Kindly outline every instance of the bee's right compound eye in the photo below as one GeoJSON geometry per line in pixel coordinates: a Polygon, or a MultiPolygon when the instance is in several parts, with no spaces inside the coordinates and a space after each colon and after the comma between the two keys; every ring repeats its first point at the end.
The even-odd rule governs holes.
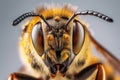
{"type": "Polygon", "coordinates": [[[37,23],[33,28],[31,38],[32,38],[32,42],[35,49],[39,55],[42,55],[44,49],[44,45],[43,34],[42,27],[41,23],[37,23]]]}

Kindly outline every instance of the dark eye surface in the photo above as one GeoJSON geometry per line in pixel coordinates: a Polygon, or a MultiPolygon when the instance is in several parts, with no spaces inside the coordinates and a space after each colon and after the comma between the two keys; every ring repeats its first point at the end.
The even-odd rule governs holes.
{"type": "Polygon", "coordinates": [[[35,49],[38,53],[39,54],[41,55],[43,51],[44,45],[43,39],[43,35],[42,28],[40,23],[39,23],[35,25],[32,31],[31,39],[32,38],[33,45],[35,49]]]}
{"type": "Polygon", "coordinates": [[[75,22],[73,26],[73,50],[75,54],[78,54],[80,51],[82,47],[84,40],[84,33],[85,35],[84,30],[82,26],[79,22],[75,22]]]}

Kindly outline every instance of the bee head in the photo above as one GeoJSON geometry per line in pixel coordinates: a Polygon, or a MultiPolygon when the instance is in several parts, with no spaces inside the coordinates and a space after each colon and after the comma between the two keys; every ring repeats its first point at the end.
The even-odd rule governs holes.
{"type": "Polygon", "coordinates": [[[93,15],[103,19],[104,20],[111,22],[113,21],[112,19],[107,16],[104,15],[94,11],[82,11],[84,12],[72,13],[71,13],[70,17],[62,15],[57,15],[45,17],[42,15],[37,13],[31,12],[26,13],[16,19],[13,23],[13,25],[16,25],[26,18],[29,17],[33,16],[37,16],[41,18],[41,20],[35,24],[32,30],[31,35],[32,43],[35,49],[38,54],[42,59],[43,61],[49,69],[51,73],[55,75],[58,72],[65,74],[75,57],[80,51],[83,45],[85,38],[85,30],[83,26],[75,17],[78,15],[93,15]]]}

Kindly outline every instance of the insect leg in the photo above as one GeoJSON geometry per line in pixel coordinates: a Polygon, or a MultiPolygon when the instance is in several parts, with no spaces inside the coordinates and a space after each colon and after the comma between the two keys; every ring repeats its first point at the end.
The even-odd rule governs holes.
{"type": "Polygon", "coordinates": [[[91,65],[87,67],[77,74],[76,73],[74,77],[76,78],[73,80],[106,80],[106,76],[104,68],[102,65],[103,64],[97,63],[92,65],[91,65]]]}
{"type": "Polygon", "coordinates": [[[9,80],[44,80],[41,78],[36,78],[32,76],[20,73],[14,73],[10,75],[8,79],[9,80]]]}
{"type": "Polygon", "coordinates": [[[96,78],[96,80],[106,80],[106,75],[105,70],[103,66],[104,65],[98,64],[97,66],[98,70],[96,78]]]}

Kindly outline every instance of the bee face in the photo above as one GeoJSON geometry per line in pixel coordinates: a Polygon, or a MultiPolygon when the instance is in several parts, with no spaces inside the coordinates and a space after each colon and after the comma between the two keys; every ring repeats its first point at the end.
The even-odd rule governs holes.
{"type": "Polygon", "coordinates": [[[65,17],[57,15],[58,16],[54,15],[56,16],[50,16],[50,18],[46,18],[47,21],[50,26],[50,27],[43,22],[42,21],[36,24],[32,31],[32,40],[34,47],[38,53],[43,59],[44,63],[50,68],[50,71],[52,74],[56,74],[57,72],[58,71],[63,74],[67,71],[68,67],[74,59],[75,55],[79,53],[80,51],[80,49],[84,40],[84,31],[82,27],[78,22],[74,20],[73,22],[69,23],[68,27],[67,25],[66,27],[65,25],[68,20],[70,18],[65,16],[65,17]],[[80,35],[81,33],[81,37],[80,35]]]}
{"type": "MultiPolygon", "coordinates": [[[[28,22],[27,26],[25,26],[20,42],[20,46],[22,53],[21,53],[23,58],[27,64],[31,67],[33,71],[30,72],[34,72],[39,75],[37,76],[39,77],[41,76],[41,72],[44,76],[49,76],[50,78],[49,74],[52,74],[52,76],[56,76],[59,73],[63,75],[73,75],[74,78],[75,76],[75,80],[76,80],[75,74],[78,73],[78,77],[79,75],[80,77],[79,72],[82,71],[83,68],[88,66],[92,64],[92,62],[90,54],[91,53],[90,46],[90,39],[93,40],[94,43],[97,44],[91,37],[88,30],[87,29],[87,25],[79,19],[77,15],[90,15],[98,17],[109,22],[113,22],[113,20],[109,17],[105,15],[95,11],[90,10],[86,11],[83,11],[76,13],[75,12],[70,6],[66,5],[62,6],[64,7],[56,7],[48,8],[42,7],[38,9],[35,13],[33,12],[29,12],[24,14],[16,19],[13,23],[13,25],[16,25],[26,18],[31,16],[35,18],[33,18],[28,22]]],[[[85,68],[85,72],[87,73],[86,70],[85,68]]],[[[88,76],[89,75],[85,76],[88,77],[88,76]]]]}

